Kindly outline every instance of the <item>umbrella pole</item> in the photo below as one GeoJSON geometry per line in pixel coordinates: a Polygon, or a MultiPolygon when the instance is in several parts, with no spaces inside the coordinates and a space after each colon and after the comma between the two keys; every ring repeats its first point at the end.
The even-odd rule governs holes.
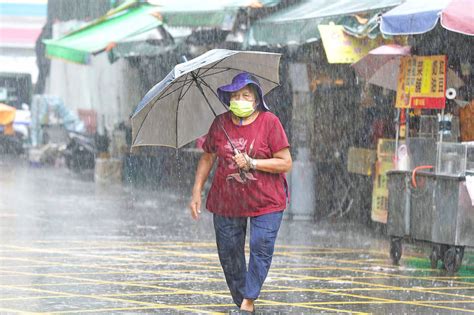
{"type": "MultiPolygon", "coordinates": [[[[205,100],[215,117],[217,117],[217,113],[215,111],[212,107],[209,101],[202,88],[201,84],[194,73],[195,72],[191,72],[192,77],[195,82],[197,87],[203,96],[205,100]]],[[[234,152],[239,153],[241,152],[234,146],[234,145],[230,139],[229,135],[228,134],[222,124],[221,125],[219,121],[219,126],[220,126],[224,133],[234,152]]]]}
{"type": "MultiPolygon", "coordinates": [[[[194,72],[191,72],[192,77],[195,82],[197,87],[203,96],[206,102],[213,113],[215,117],[217,117],[217,113],[215,111],[212,107],[209,101],[202,88],[201,84],[198,79],[194,72]]],[[[219,121],[218,123],[225,135],[235,154],[237,154],[241,153],[234,145],[231,140],[223,125],[219,121]]],[[[243,182],[246,182],[247,179],[245,175],[243,170],[239,168],[239,175],[243,182]]]]}
{"type": "MultiPolygon", "coordinates": [[[[217,117],[217,113],[215,111],[212,107],[207,97],[204,92],[196,74],[192,71],[191,73],[193,80],[196,84],[197,87],[203,96],[205,100],[215,117],[217,117]]],[[[219,125],[223,131],[225,135],[233,150],[236,154],[241,152],[234,146],[234,145],[230,139],[230,138],[224,127],[219,123],[219,125]]],[[[187,57],[183,55],[182,57],[185,63],[188,61],[187,57]]]]}
{"type": "Polygon", "coordinates": [[[395,148],[395,156],[394,161],[395,159],[395,166],[398,167],[398,148],[399,144],[400,128],[400,108],[397,108],[396,121],[396,129],[395,148]]]}

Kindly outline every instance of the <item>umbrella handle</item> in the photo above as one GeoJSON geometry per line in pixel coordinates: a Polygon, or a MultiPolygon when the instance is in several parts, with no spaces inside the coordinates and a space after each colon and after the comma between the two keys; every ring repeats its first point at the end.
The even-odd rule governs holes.
{"type": "MultiPolygon", "coordinates": [[[[245,173],[242,169],[239,168],[239,173],[240,177],[244,183],[245,181],[246,183],[247,179],[245,173]]],[[[236,155],[242,153],[238,149],[234,147],[234,154],[236,155]]]]}

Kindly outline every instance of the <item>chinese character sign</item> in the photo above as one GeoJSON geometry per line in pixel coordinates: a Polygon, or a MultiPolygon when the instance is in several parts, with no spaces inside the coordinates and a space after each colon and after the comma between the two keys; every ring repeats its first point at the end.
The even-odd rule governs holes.
{"type": "Polygon", "coordinates": [[[444,55],[439,55],[435,56],[412,56],[402,57],[400,63],[400,70],[398,82],[396,105],[397,108],[430,109],[441,109],[445,108],[446,72],[447,57],[444,55]]]}

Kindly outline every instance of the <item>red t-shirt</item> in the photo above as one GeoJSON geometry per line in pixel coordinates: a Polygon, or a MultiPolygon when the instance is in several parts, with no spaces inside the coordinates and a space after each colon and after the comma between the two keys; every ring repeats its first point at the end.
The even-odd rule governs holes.
{"type": "Polygon", "coordinates": [[[218,163],[211,188],[208,194],[206,206],[209,211],[223,216],[240,217],[250,217],[285,210],[287,191],[285,174],[276,174],[252,170],[245,174],[245,182],[241,178],[238,167],[231,157],[234,156],[233,150],[227,139],[221,126],[226,130],[232,142],[237,149],[248,154],[251,158],[262,159],[272,158],[273,154],[289,146],[288,140],[284,130],[277,116],[270,112],[260,112],[255,121],[248,125],[236,126],[232,121],[230,111],[217,117],[211,126],[203,146],[204,152],[217,154],[218,163]]]}

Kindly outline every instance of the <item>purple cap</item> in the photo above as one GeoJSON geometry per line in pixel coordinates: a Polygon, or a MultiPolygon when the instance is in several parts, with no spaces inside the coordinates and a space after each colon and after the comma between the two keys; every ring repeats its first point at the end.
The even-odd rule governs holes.
{"type": "Polygon", "coordinates": [[[258,99],[260,100],[259,105],[261,104],[264,110],[269,110],[269,108],[265,102],[263,96],[263,92],[260,86],[260,84],[257,78],[249,73],[243,72],[236,75],[232,80],[232,84],[222,86],[217,89],[217,93],[220,100],[225,104],[229,106],[230,102],[230,94],[241,89],[247,85],[252,84],[255,86],[258,94],[258,99]]]}

